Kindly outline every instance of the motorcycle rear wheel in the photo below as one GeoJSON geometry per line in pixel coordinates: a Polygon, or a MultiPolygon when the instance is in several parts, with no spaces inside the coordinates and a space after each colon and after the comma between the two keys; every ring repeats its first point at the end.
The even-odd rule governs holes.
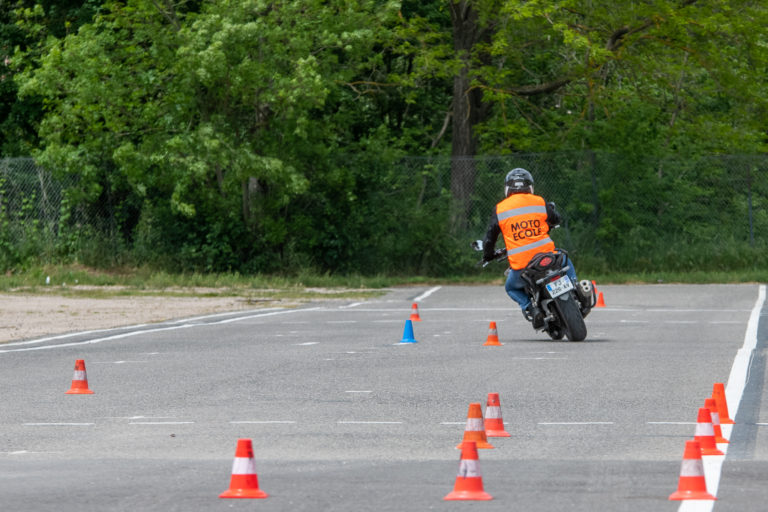
{"type": "Polygon", "coordinates": [[[570,341],[583,341],[587,335],[587,329],[582,315],[578,305],[575,299],[568,295],[558,298],[555,302],[564,325],[565,334],[570,341]]]}

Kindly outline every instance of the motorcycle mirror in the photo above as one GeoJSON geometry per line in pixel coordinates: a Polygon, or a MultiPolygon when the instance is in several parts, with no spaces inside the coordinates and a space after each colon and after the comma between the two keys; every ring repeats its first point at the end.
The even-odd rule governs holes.
{"type": "Polygon", "coordinates": [[[476,240],[471,243],[472,248],[477,251],[482,251],[483,249],[483,241],[481,240],[476,240]]]}

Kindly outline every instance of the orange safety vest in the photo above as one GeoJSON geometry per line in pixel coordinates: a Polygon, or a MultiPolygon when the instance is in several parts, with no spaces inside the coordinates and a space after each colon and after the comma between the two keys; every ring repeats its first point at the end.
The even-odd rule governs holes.
{"type": "Polygon", "coordinates": [[[555,244],[548,235],[549,227],[546,221],[547,217],[546,205],[543,198],[532,194],[521,193],[511,195],[497,204],[496,211],[500,229],[506,246],[508,259],[511,268],[517,270],[524,268],[536,253],[555,251],[555,244]]]}

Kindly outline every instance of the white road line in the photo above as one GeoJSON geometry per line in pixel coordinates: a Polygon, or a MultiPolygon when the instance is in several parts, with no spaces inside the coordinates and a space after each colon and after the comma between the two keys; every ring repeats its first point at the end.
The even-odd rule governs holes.
{"type": "Polygon", "coordinates": [[[374,424],[372,425],[380,424],[384,425],[397,424],[402,424],[402,421],[338,421],[337,424],[374,424]]]}
{"type": "Polygon", "coordinates": [[[307,346],[319,344],[319,342],[306,342],[302,343],[294,344],[296,346],[307,346]]]}
{"type": "Polygon", "coordinates": [[[147,361],[129,361],[121,360],[119,361],[99,361],[89,362],[89,364],[117,364],[136,363],[147,363],[147,361]]]}
{"type": "Polygon", "coordinates": [[[330,320],[325,322],[327,324],[352,324],[359,323],[355,320],[330,320]]]}
{"type": "MultiPolygon", "coordinates": [[[[0,354],[4,353],[37,350],[53,349],[70,347],[88,344],[94,344],[146,334],[182,329],[193,327],[201,327],[225,324],[269,316],[319,310],[321,308],[308,308],[306,309],[279,310],[227,319],[203,324],[193,324],[189,323],[164,327],[127,332],[115,335],[100,338],[68,343],[55,344],[5,350],[0,350],[0,354]]],[[[72,333],[65,335],[2,345],[4,347],[23,345],[34,343],[41,343],[47,341],[53,341],[68,337],[102,331],[84,331],[80,333],[72,333]]],[[[120,328],[120,330],[141,327],[143,325],[120,328]]]]}
{"type": "Polygon", "coordinates": [[[62,422],[41,423],[24,423],[23,426],[92,426],[96,423],[84,423],[62,422]]]}
{"type": "Polygon", "coordinates": [[[63,453],[61,452],[52,452],[34,451],[22,450],[18,450],[16,451],[4,452],[0,452],[0,454],[9,455],[13,455],[34,454],[52,454],[63,453]]]}
{"type": "Polygon", "coordinates": [[[177,421],[175,422],[130,422],[129,425],[176,425],[191,424],[196,423],[192,421],[177,421]]]}
{"type": "Polygon", "coordinates": [[[555,426],[562,425],[566,426],[571,425],[613,425],[615,422],[607,422],[593,421],[591,422],[539,422],[538,425],[551,425],[555,426]]]}
{"type": "Polygon", "coordinates": [[[295,424],[298,422],[294,421],[270,420],[259,421],[257,420],[244,420],[242,421],[230,421],[229,424],[295,424]]]}
{"type": "Polygon", "coordinates": [[[414,299],[414,302],[419,302],[425,299],[440,289],[441,289],[441,286],[437,286],[433,288],[428,290],[419,296],[414,299]]]}
{"type": "MultiPolygon", "coordinates": [[[[745,334],[743,346],[737,351],[725,389],[726,400],[729,410],[729,415],[733,418],[735,417],[746,386],[753,354],[757,344],[757,332],[761,313],[766,297],[766,285],[759,285],[758,296],[750,315],[745,334]]],[[[727,455],[727,445],[721,445],[726,455],[703,457],[707,489],[710,494],[717,496],[723,461],[727,455]]],[[[709,500],[688,500],[681,503],[678,512],[711,512],[716,502],[709,500]]],[[[722,425],[724,435],[729,436],[732,425],[722,425]]]]}

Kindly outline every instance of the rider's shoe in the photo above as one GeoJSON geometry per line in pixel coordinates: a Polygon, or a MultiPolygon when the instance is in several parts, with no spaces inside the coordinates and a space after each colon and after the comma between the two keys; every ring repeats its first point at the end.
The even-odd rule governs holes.
{"type": "Polygon", "coordinates": [[[531,322],[534,329],[539,329],[544,327],[544,316],[542,312],[539,308],[532,305],[530,305],[525,309],[523,310],[523,314],[526,319],[531,322]]]}
{"type": "Polygon", "coordinates": [[[593,285],[589,280],[581,280],[576,288],[583,316],[586,317],[587,315],[596,304],[596,298],[593,285]]]}

